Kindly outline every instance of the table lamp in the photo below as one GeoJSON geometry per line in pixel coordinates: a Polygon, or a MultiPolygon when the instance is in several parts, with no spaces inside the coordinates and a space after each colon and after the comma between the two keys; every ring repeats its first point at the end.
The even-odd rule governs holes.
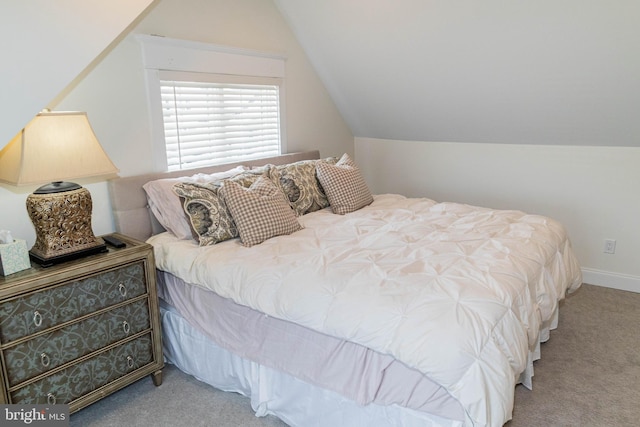
{"type": "Polygon", "coordinates": [[[36,242],[29,252],[32,260],[44,267],[88,255],[107,251],[104,241],[94,235],[91,224],[92,202],[89,191],[78,184],[64,180],[117,174],[118,170],[101,147],[84,112],[52,112],[45,110],[39,114],[0,151],[0,181],[15,185],[35,185],[51,182],[37,189],[27,197],[26,207],[36,232],[36,242]]]}

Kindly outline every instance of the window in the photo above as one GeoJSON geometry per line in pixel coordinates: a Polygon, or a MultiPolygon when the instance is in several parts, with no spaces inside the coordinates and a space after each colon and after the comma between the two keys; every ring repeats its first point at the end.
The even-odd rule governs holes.
{"type": "Polygon", "coordinates": [[[282,119],[284,93],[284,58],[276,55],[154,36],[137,36],[142,43],[150,104],[154,162],[158,170],[179,170],[256,159],[286,153],[282,119]]]}
{"type": "Polygon", "coordinates": [[[260,84],[216,83],[197,81],[164,80],[161,72],[160,88],[168,170],[188,169],[210,165],[229,163],[266,157],[280,154],[279,84],[260,84]]]}

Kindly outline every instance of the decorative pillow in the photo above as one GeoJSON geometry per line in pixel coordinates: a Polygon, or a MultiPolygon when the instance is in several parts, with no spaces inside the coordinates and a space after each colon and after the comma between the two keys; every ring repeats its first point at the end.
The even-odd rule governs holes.
{"type": "Polygon", "coordinates": [[[319,163],[316,165],[317,177],[325,192],[334,214],[346,214],[357,210],[372,203],[373,199],[372,195],[359,169],[350,157],[345,153],[335,165],[324,163],[319,163]]]}
{"type": "Polygon", "coordinates": [[[155,217],[166,230],[171,232],[180,239],[188,239],[192,238],[192,232],[188,222],[185,217],[184,211],[180,200],[173,191],[174,184],[181,182],[198,183],[202,183],[224,179],[232,177],[246,170],[246,166],[239,166],[232,169],[222,172],[210,174],[198,174],[176,178],[162,179],[157,180],[146,183],[143,187],[147,195],[148,203],[151,210],[155,217]]]}
{"type": "MultiPolygon", "coordinates": [[[[190,229],[190,235],[198,241],[200,246],[210,245],[233,238],[238,237],[238,231],[231,215],[223,199],[219,196],[219,192],[223,185],[223,179],[210,182],[200,183],[178,183],[173,186],[173,190],[181,202],[183,211],[182,216],[187,218],[190,229]]],[[[268,165],[263,168],[242,172],[229,179],[244,187],[248,187],[264,173],[268,173],[270,166],[268,165]]]]}
{"type": "Polygon", "coordinates": [[[180,183],[174,184],[174,192],[179,197],[183,207],[183,218],[185,214],[190,226],[192,237],[196,239],[200,246],[210,245],[233,238],[238,237],[236,226],[222,199],[218,195],[218,191],[221,187],[219,181],[211,184],[180,183]]]}
{"type": "Polygon", "coordinates": [[[248,188],[244,188],[233,181],[225,181],[220,192],[237,226],[241,242],[245,246],[249,247],[260,243],[275,236],[286,235],[302,229],[294,212],[281,191],[268,177],[262,176],[248,188]]]}
{"type": "Polygon", "coordinates": [[[330,205],[326,196],[316,177],[316,165],[319,163],[335,164],[338,159],[334,157],[316,160],[306,160],[284,165],[276,166],[272,168],[270,177],[272,181],[279,184],[282,190],[287,197],[290,204],[298,216],[321,209],[325,208],[330,205]]]}

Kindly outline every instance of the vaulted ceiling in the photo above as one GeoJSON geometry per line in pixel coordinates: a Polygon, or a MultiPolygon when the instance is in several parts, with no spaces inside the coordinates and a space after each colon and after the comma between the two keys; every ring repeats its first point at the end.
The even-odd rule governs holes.
{"type": "Polygon", "coordinates": [[[107,2],[88,2],[84,0],[31,0],[3,2],[0,14],[0,48],[3,64],[0,68],[0,90],[2,94],[0,106],[0,150],[39,112],[47,106],[87,70],[97,58],[116,42],[127,27],[131,25],[154,0],[111,0],[107,2]]]}
{"type": "Polygon", "coordinates": [[[633,0],[567,0],[560,2],[549,0],[500,1],[398,0],[274,0],[296,35],[353,132],[355,136],[409,140],[576,145],[640,146],[640,2],[633,0]]]}
{"type": "MultiPolygon", "coordinates": [[[[613,146],[640,146],[640,2],[633,0],[563,0],[525,0],[516,2],[463,0],[273,0],[297,36],[355,136],[409,140],[613,146]]],[[[0,69],[1,83],[6,102],[0,107],[0,148],[41,109],[75,79],[153,1],[149,0],[116,0],[103,7],[77,0],[62,0],[52,7],[47,0],[8,3],[0,17],[0,48],[11,65],[0,69]]]]}

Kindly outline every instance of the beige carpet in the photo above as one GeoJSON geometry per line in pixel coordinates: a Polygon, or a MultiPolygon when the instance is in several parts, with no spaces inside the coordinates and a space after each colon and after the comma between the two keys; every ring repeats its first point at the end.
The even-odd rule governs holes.
{"type": "Polygon", "coordinates": [[[551,333],[551,339],[541,347],[542,359],[534,363],[533,390],[528,390],[521,386],[517,386],[513,419],[505,427],[568,426],[639,426],[640,420],[640,294],[587,285],[583,285],[575,294],[569,296],[561,306],[559,328],[551,333]]]}
{"type": "MultiPolygon", "coordinates": [[[[536,362],[533,391],[517,386],[513,421],[507,422],[506,427],[589,426],[640,426],[640,301],[640,294],[619,291],[585,284],[579,291],[569,297],[561,306],[559,328],[551,333],[551,339],[541,347],[542,359],[536,362]]],[[[233,427],[243,426],[282,427],[283,423],[273,417],[256,418],[251,410],[248,399],[236,394],[219,392],[170,366],[166,370],[163,386],[157,388],[146,378],[98,402],[71,416],[71,426],[83,427],[158,426],[176,426],[193,427],[200,426],[233,427]]]]}

